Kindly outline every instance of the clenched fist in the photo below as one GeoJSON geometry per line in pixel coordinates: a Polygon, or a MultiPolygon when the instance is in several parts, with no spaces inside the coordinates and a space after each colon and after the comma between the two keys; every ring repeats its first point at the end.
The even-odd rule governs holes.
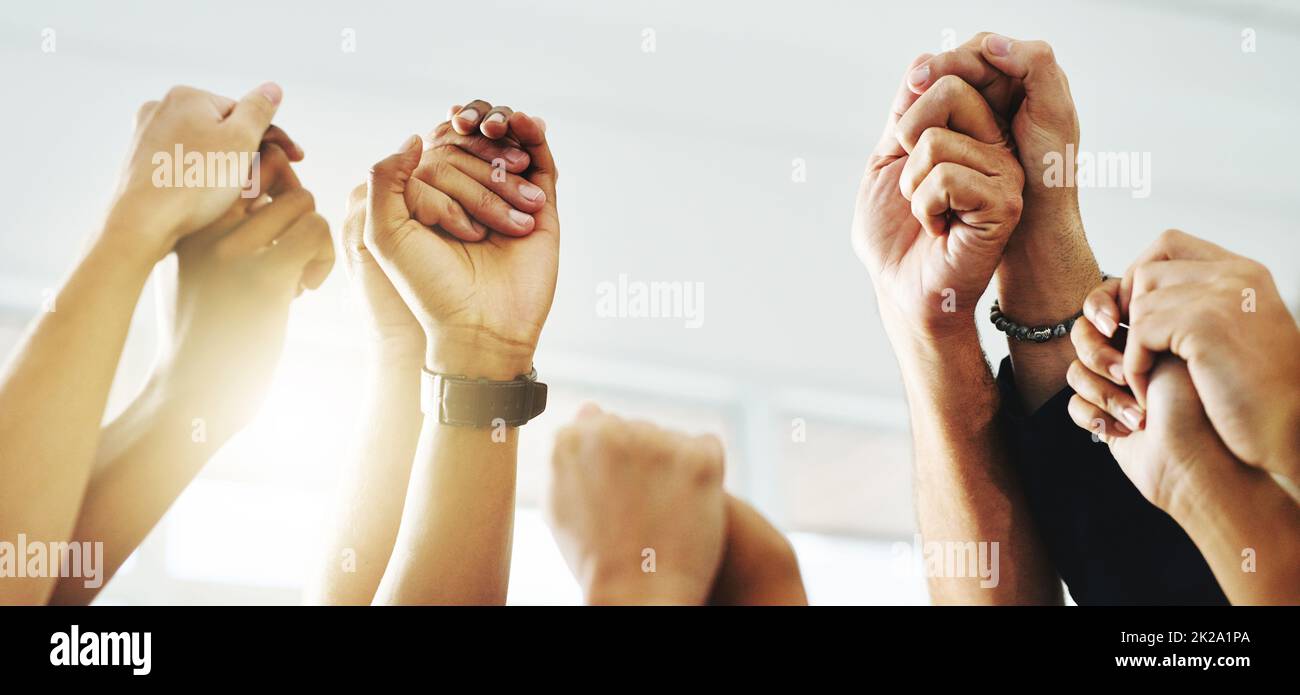
{"type": "Polygon", "coordinates": [[[576,421],[558,432],[552,459],[552,481],[546,514],[554,536],[588,603],[701,605],[706,601],[723,557],[725,529],[725,498],[722,485],[724,453],[720,441],[712,435],[690,436],[664,430],[648,423],[623,420],[589,405],[580,412],[576,421]]]}
{"type": "MultiPolygon", "coordinates": [[[[872,276],[883,310],[918,335],[938,338],[971,325],[974,308],[1000,263],[1004,247],[1019,221],[1024,178],[1005,133],[989,107],[976,90],[958,78],[948,76],[914,102],[904,80],[881,139],[871,157],[858,197],[853,226],[853,245],[872,276]]],[[[913,65],[929,58],[923,55],[913,65]]]]}
{"type": "MultiPolygon", "coordinates": [[[[422,151],[420,137],[411,136],[396,153],[372,166],[363,241],[421,326],[427,338],[426,367],[437,372],[507,381],[530,371],[534,352],[554,294],[558,270],[559,228],[555,188],[557,173],[541,120],[515,111],[507,119],[506,131],[519,148],[502,148],[501,167],[482,160],[482,156],[437,146],[422,151]],[[522,149],[526,157],[513,156],[512,150],[522,149]]],[[[500,134],[501,130],[485,128],[484,135],[500,134]]],[[[436,136],[448,134],[449,125],[436,136]]]]}

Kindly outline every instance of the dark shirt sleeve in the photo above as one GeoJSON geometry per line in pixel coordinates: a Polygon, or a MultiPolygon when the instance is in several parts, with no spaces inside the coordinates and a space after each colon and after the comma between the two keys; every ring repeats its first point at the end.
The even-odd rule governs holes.
{"type": "Polygon", "coordinates": [[[1172,518],[1146,500],[1119,467],[1104,443],[1093,441],[1093,434],[1076,426],[1066,410],[1073,391],[1067,387],[1034,413],[1023,413],[1009,357],[1002,362],[997,378],[1002,402],[1001,422],[1013,463],[1022,484],[1038,532],[1057,571],[1078,605],[1178,605],[1227,604],[1226,598],[1197,547],[1172,518]]]}

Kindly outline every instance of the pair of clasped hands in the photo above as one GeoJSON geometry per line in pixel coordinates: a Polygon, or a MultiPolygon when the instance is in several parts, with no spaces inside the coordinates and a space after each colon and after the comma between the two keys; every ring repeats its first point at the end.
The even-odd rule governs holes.
{"type": "MultiPolygon", "coordinates": [[[[121,187],[98,245],[147,269],[175,250],[180,270],[163,283],[175,302],[160,367],[140,402],[169,404],[163,411],[205,415],[205,452],[216,448],[246,424],[269,384],[283,344],[289,305],[303,290],[320,286],[337,257],[327,225],[293,169],[304,150],[272,122],[282,99],[281,88],[268,82],[238,101],[183,86],[142,107],[121,187]],[[248,200],[231,186],[162,190],[150,180],[154,154],[179,147],[190,152],[260,151],[261,194],[248,200]],[[142,228],[161,232],[141,244],[142,228]]],[[[371,168],[368,179],[352,191],[337,250],[363,303],[377,363],[395,366],[409,382],[405,367],[418,362],[430,371],[506,381],[528,372],[557,284],[560,227],[556,204],[557,171],[542,119],[477,100],[457,107],[425,138],[413,135],[371,168]]],[[[723,448],[714,436],[694,437],[619,418],[589,405],[556,439],[550,500],[552,530],[591,602],[803,602],[793,551],[784,537],[755,511],[723,491],[723,448]],[[661,561],[654,573],[629,560],[651,539],[661,561]],[[627,522],[611,526],[605,516],[613,510],[627,522]]],[[[179,492],[202,463],[198,459],[181,473],[136,465],[140,477],[167,475],[169,492],[179,492]]],[[[142,515],[132,533],[141,537],[171,498],[160,492],[154,516],[142,515]]]]}
{"type": "MultiPolygon", "coordinates": [[[[853,244],[873,277],[885,326],[896,344],[936,343],[970,327],[974,306],[1005,262],[1037,238],[1050,239],[1056,230],[1081,225],[1075,188],[1051,187],[1044,174],[1051,156],[1079,143],[1079,126],[1067,79],[1047,44],[984,33],[940,56],[922,55],[908,67],[862,185],[853,228],[853,244]]],[[[1180,232],[1168,231],[1131,265],[1123,277],[1104,280],[1087,298],[1070,336],[1078,355],[1066,377],[1075,394],[1068,408],[1074,421],[1108,445],[1126,474],[1149,500],[1167,511],[1178,504],[1193,504],[1230,464],[1300,480],[1300,435],[1295,425],[1300,403],[1293,375],[1300,373],[1300,334],[1268,272],[1262,265],[1180,232]]]]}

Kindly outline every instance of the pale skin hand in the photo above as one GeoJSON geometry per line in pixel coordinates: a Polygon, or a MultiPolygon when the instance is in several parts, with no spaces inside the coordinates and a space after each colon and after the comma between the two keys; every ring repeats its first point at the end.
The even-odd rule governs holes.
{"type": "MultiPolygon", "coordinates": [[[[914,440],[919,525],[927,541],[995,541],[1010,550],[998,588],[984,589],[972,578],[931,578],[930,591],[936,603],[1059,603],[1059,586],[1040,546],[996,424],[999,396],[974,327],[974,305],[990,282],[1019,214],[1020,168],[1006,148],[1003,133],[984,100],[960,80],[946,79],[941,88],[918,100],[904,78],[860,191],[854,226],[854,246],[872,274],[884,323],[898,358],[908,398],[914,440]],[[932,177],[946,185],[956,221],[945,231],[938,228],[940,206],[930,207],[918,193],[932,177]],[[963,174],[936,177],[934,163],[950,156],[964,168],[943,167],[963,174]],[[953,304],[945,307],[943,290],[954,289],[953,304]]],[[[923,54],[907,71],[931,59],[923,54]]]]}
{"type": "MultiPolygon", "coordinates": [[[[306,596],[309,603],[368,604],[374,599],[397,538],[423,418],[419,404],[419,373],[425,359],[426,339],[422,328],[365,243],[367,183],[353,189],[339,245],[353,289],[362,305],[369,330],[367,394],[353,454],[341,480],[327,551],[306,596]]],[[[430,136],[430,145],[414,175],[432,183],[436,170],[443,181],[473,179],[473,185],[459,185],[452,200],[463,210],[481,210],[488,220],[499,206],[485,206],[487,186],[498,183],[484,173],[484,165],[500,164],[500,173],[520,174],[526,171],[531,159],[500,132],[495,140],[475,131],[473,135],[463,135],[453,130],[449,121],[463,110],[455,105],[444,122],[430,136]],[[468,165],[462,155],[468,153],[483,161],[468,165]],[[450,168],[442,168],[439,161],[450,160],[450,168]]],[[[477,217],[469,217],[470,228],[489,231],[477,217]]]]}
{"type": "MultiPolygon", "coordinates": [[[[334,263],[327,222],[314,210],[314,202],[290,167],[287,153],[272,143],[262,148],[261,178],[271,199],[258,201],[238,199],[219,220],[182,240],[177,249],[178,272],[160,279],[165,306],[162,333],[166,341],[162,359],[139,398],[104,431],[86,493],[71,540],[104,543],[104,578],[110,578],[214,453],[248,422],[269,387],[282,348],[291,301],[305,288],[318,288],[334,263]],[[195,437],[196,420],[203,436],[195,437]]],[[[76,577],[60,579],[53,602],[87,604],[98,592],[76,577]]]]}
{"type": "Polygon", "coordinates": [[[175,148],[179,145],[184,153],[251,153],[257,151],[265,137],[287,150],[290,156],[300,160],[301,152],[276,129],[267,132],[282,97],[282,90],[273,83],[266,83],[238,101],[189,87],[173,87],[162,101],[144,103],[137,115],[137,129],[117,193],[118,198],[148,215],[152,223],[140,229],[138,242],[146,244],[159,259],[187,234],[212,224],[241,198],[241,181],[228,181],[226,186],[211,185],[196,187],[160,187],[155,184],[156,155],[163,152],[175,158],[175,148]]]}
{"type": "Polygon", "coordinates": [[[1170,229],[1132,264],[1122,281],[1106,282],[1091,293],[1084,306],[1087,320],[1076,323],[1073,336],[1083,367],[1115,384],[1133,388],[1129,407],[1140,414],[1145,404],[1149,373],[1159,353],[1169,352],[1185,360],[1210,422],[1235,457],[1246,463],[1295,480],[1300,479],[1300,329],[1288,311],[1267,269],[1263,265],[1181,232],[1170,229]],[[1123,352],[1110,342],[1124,316],[1130,320],[1123,352]]]}
{"type": "Polygon", "coordinates": [[[574,423],[558,431],[552,458],[552,475],[546,510],[547,519],[557,543],[589,604],[647,604],[702,605],[707,599],[723,558],[726,520],[722,485],[724,461],[722,445],[713,435],[690,436],[664,430],[649,423],[623,420],[589,404],[583,407],[574,423]]]}
{"type": "MultiPolygon", "coordinates": [[[[460,157],[457,164],[436,163],[422,180],[416,169],[440,157],[423,152],[414,136],[395,153],[371,168],[364,242],[416,318],[427,339],[425,366],[430,371],[505,381],[530,372],[533,353],[553,297],[558,267],[559,223],[555,205],[556,170],[541,121],[517,112],[508,115],[506,132],[530,158],[522,177],[511,174],[490,181],[497,196],[464,198],[487,203],[477,208],[462,208],[455,200],[475,168],[490,175],[478,158],[460,157]],[[471,216],[493,230],[485,237],[466,219],[471,216]],[[527,201],[532,207],[524,224],[517,214],[527,201]]],[[[374,600],[383,603],[504,603],[508,582],[518,438],[512,428],[496,439],[493,430],[439,425],[436,417],[425,417],[412,467],[401,523],[391,557],[374,600]]]]}
{"type": "MultiPolygon", "coordinates": [[[[0,373],[0,452],[0,538],[13,539],[24,533],[32,542],[60,542],[71,535],[97,450],[104,408],[134,308],[152,267],[178,239],[214,221],[239,197],[239,189],[154,188],[151,182],[153,153],[172,150],[180,142],[188,149],[233,152],[255,150],[269,126],[281,93],[275,87],[273,100],[264,85],[238,102],[190,89],[175,89],[155,108],[140,109],[132,151],[105,222],[55,298],[54,311],[40,315],[0,373]]],[[[10,578],[0,582],[0,603],[45,603],[56,583],[52,577],[10,578]]]]}
{"type": "MultiPolygon", "coordinates": [[[[925,94],[947,76],[957,76],[980,91],[1002,123],[1008,123],[1025,173],[1024,208],[1017,230],[1007,245],[998,270],[999,299],[1003,312],[1023,325],[1051,325],[1077,314],[1084,296],[1100,280],[1100,271],[1086,240],[1075,187],[1047,185],[1048,155],[1064,158],[1067,146],[1079,147],[1079,124],[1066,76],[1048,45],[1040,41],[1021,41],[982,32],[963,45],[918,64],[908,77],[911,94],[925,94]]],[[[1068,342],[1058,339],[1042,344],[1008,341],[1018,389],[1026,411],[1033,412],[1065,386],[1065,371],[1075,356],[1068,342]]]]}
{"type": "Polygon", "coordinates": [[[1076,424],[1091,431],[1108,446],[1123,471],[1148,500],[1171,515],[1186,530],[1208,562],[1219,583],[1232,603],[1270,603],[1293,604],[1300,602],[1300,506],[1265,472],[1242,464],[1223,443],[1207,417],[1186,362],[1165,353],[1152,368],[1147,394],[1148,415],[1138,431],[1119,428],[1113,412],[1135,401],[1127,389],[1077,362],[1071,367],[1069,383],[1077,392],[1070,402],[1070,413],[1076,424]]]}

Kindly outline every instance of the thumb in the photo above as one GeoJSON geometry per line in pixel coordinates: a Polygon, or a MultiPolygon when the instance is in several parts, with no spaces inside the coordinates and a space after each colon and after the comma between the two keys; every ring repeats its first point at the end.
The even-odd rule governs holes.
{"type": "Polygon", "coordinates": [[[994,67],[1011,77],[1021,80],[1025,90],[1026,100],[1033,109],[1043,108],[1045,114],[1067,119],[1075,113],[1067,79],[1064,72],[1057,63],[1051,46],[1043,41],[1017,41],[1004,36],[989,34],[981,43],[981,54],[994,67]]]}
{"type": "Polygon", "coordinates": [[[226,118],[225,123],[235,130],[241,147],[250,151],[257,149],[277,110],[283,95],[281,88],[273,82],[268,82],[254,89],[244,96],[226,118]]]}
{"type": "Polygon", "coordinates": [[[396,153],[387,157],[371,167],[368,191],[369,218],[367,228],[395,228],[411,218],[404,197],[407,185],[420,161],[422,152],[422,141],[419,135],[412,135],[401,145],[396,153]]]}

